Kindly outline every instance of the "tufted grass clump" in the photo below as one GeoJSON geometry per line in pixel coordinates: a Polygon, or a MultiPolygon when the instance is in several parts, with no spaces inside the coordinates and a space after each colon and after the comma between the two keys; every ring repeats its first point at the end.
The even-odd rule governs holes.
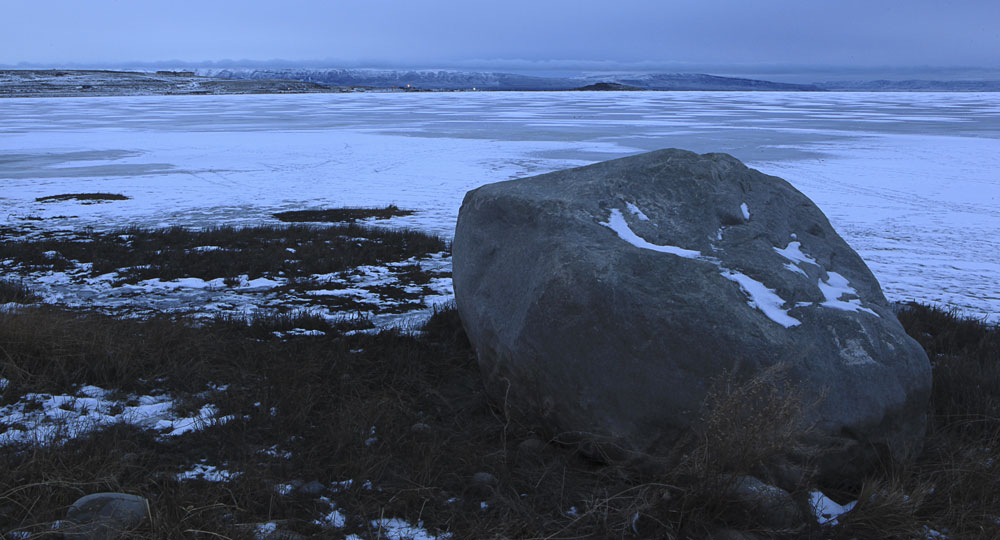
{"type": "Polygon", "coordinates": [[[0,281],[0,304],[12,303],[23,304],[29,304],[37,301],[41,298],[19,279],[3,278],[0,281]]]}
{"type": "Polygon", "coordinates": [[[1000,392],[988,379],[1000,355],[998,328],[917,305],[899,315],[905,326],[931,353],[936,387],[924,453],[911,463],[884,463],[857,492],[828,494],[842,502],[859,501],[835,526],[821,527],[810,519],[807,490],[818,488],[808,474],[809,449],[799,437],[810,428],[800,418],[817,396],[802,396],[784,382],[780,367],[746,380],[720,376],[705,402],[702,425],[665,458],[601,464],[544,435],[542,429],[512,420],[487,399],[473,351],[454,307],[441,309],[417,332],[394,330],[352,332],[303,312],[270,317],[200,321],[163,317],[139,320],[40,306],[0,312],[0,407],[10,406],[28,393],[74,394],[84,383],[115,391],[120,399],[167,392],[181,409],[196,410],[210,403],[227,419],[173,439],[129,424],[115,424],[53,445],[0,445],[0,531],[48,535],[73,501],[89,492],[114,491],[143,495],[151,502],[153,526],[137,534],[156,539],[193,537],[257,538],[257,525],[272,522],[289,535],[320,538],[355,536],[370,539],[393,537],[384,526],[393,517],[454,538],[690,538],[727,537],[796,539],[927,538],[938,532],[952,538],[1000,538],[1000,421],[992,408],[1000,392]],[[732,499],[731,488],[739,475],[754,475],[789,489],[806,519],[795,527],[777,527],[732,499]],[[778,478],[789,453],[803,456],[797,479],[778,478]],[[232,473],[225,477],[178,478],[196,466],[232,473]],[[976,381],[977,402],[951,393],[976,381]],[[324,333],[288,335],[295,328],[324,333]],[[344,521],[326,520],[336,509],[344,521]]]}
{"type": "Polygon", "coordinates": [[[923,346],[932,364],[933,387],[923,452],[915,461],[907,463],[885,463],[863,484],[860,493],[850,495],[858,501],[856,508],[842,517],[836,538],[936,538],[940,537],[987,540],[1000,537],[1000,435],[1000,326],[979,320],[962,317],[955,312],[913,303],[905,306],[898,315],[907,332],[923,346]]]}

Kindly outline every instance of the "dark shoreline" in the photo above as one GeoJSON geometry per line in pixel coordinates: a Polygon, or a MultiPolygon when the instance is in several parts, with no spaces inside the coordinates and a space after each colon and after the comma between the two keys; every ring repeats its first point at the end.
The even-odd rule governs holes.
{"type": "Polygon", "coordinates": [[[595,92],[618,91],[735,92],[870,92],[898,93],[955,92],[967,93],[1000,91],[1000,81],[926,81],[922,80],[833,82],[799,85],[699,74],[657,74],[642,78],[626,78],[610,76],[606,79],[553,79],[497,73],[484,74],[468,73],[428,74],[414,71],[383,74],[361,70],[321,70],[317,71],[269,70],[246,72],[224,70],[213,76],[198,75],[193,71],[158,71],[154,72],[99,70],[53,69],[32,70],[0,69],[0,97],[103,97],[126,96],[290,94],[371,92],[378,93],[440,92],[553,92],[576,91],[595,92]]]}
{"type": "Polygon", "coordinates": [[[350,88],[329,86],[316,83],[290,80],[236,80],[197,76],[190,72],[157,72],[153,73],[97,70],[0,70],[0,97],[101,97],[128,96],[183,95],[295,94],[351,92],[350,88]]]}

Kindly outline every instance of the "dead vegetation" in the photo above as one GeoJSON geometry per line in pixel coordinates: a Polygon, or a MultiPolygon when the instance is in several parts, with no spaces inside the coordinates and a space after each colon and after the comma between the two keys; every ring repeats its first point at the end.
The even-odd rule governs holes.
{"type": "Polygon", "coordinates": [[[312,210],[287,211],[273,214],[273,216],[283,222],[326,222],[353,223],[359,220],[369,219],[384,220],[394,217],[411,215],[416,213],[412,210],[403,210],[391,204],[381,208],[363,207],[346,207],[312,210]]]}
{"type": "Polygon", "coordinates": [[[860,493],[836,494],[860,502],[834,526],[819,527],[809,514],[808,448],[802,442],[801,412],[815,397],[800,396],[782,381],[780,369],[743,382],[723,377],[705,402],[703,429],[683,442],[669,467],[595,463],[571,448],[545,440],[538,428],[509,422],[486,399],[474,357],[454,309],[439,311],[417,335],[388,330],[374,335],[328,331],[327,335],[277,337],[274,332],[324,323],[307,319],[220,320],[199,325],[167,318],[132,320],[38,306],[0,313],[0,378],[7,379],[0,406],[12,404],[28,393],[73,393],[86,383],[117,391],[121,395],[170,392],[178,406],[194,410],[210,402],[232,420],[174,438],[120,423],[57,444],[0,446],[0,530],[45,535],[80,495],[102,491],[119,491],[146,496],[153,508],[153,527],[139,533],[145,538],[255,537],[257,524],[273,522],[281,529],[306,536],[384,538],[389,517],[457,538],[703,538],[739,532],[746,538],[924,538],[934,530],[951,538],[996,538],[1000,529],[1000,419],[996,416],[998,329],[916,305],[900,316],[935,361],[934,415],[923,455],[913,464],[888,463],[867,481],[860,493]],[[787,487],[800,514],[794,527],[740,498],[740,489],[748,474],[787,487]],[[197,464],[231,472],[226,479],[178,479],[197,464]],[[774,471],[788,470],[788,455],[804,456],[798,478],[777,478],[774,471]]]}
{"type": "Polygon", "coordinates": [[[61,202],[73,200],[82,202],[86,204],[98,203],[112,201],[128,200],[131,198],[121,194],[105,193],[72,193],[70,194],[63,194],[40,197],[36,198],[36,202],[50,203],[55,202],[61,202]]]}

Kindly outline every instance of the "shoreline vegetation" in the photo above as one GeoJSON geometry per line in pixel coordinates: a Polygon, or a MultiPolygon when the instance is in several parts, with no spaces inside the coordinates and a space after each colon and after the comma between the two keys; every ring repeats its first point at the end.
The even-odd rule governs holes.
{"type": "MultiPolygon", "coordinates": [[[[269,523],[302,537],[355,534],[362,538],[386,537],[384,517],[404,521],[441,538],[653,537],[700,538],[726,530],[750,533],[739,538],[925,538],[933,530],[951,538],[995,538],[1000,531],[1000,376],[1000,330],[926,306],[911,305],[901,312],[901,320],[934,359],[935,391],[924,451],[914,463],[886,463],[860,486],[817,486],[806,476],[792,493],[804,516],[812,516],[809,495],[818,489],[840,503],[859,501],[831,527],[809,519],[791,530],[777,528],[729,496],[732,481],[796,442],[780,429],[795,411],[762,381],[710,397],[703,413],[711,430],[674,469],[594,463],[531,426],[510,424],[484,396],[475,359],[453,307],[440,310],[417,332],[386,330],[376,334],[280,333],[275,329],[315,329],[307,319],[217,319],[197,324],[162,317],[138,320],[44,306],[7,307],[0,314],[2,410],[40,408],[52,396],[75,396],[60,405],[67,412],[94,407],[95,388],[106,391],[113,408],[125,409],[144,396],[173,396],[174,408],[190,412],[212,407],[218,413],[200,428],[176,438],[123,420],[87,428],[52,429],[38,439],[0,446],[6,466],[0,473],[0,528],[10,532],[40,534],[62,526],[67,507],[83,494],[110,491],[141,495],[151,502],[153,526],[137,533],[143,538],[175,538],[196,531],[233,538],[254,538],[269,523]],[[733,412],[749,410],[752,426],[733,421],[733,412]]],[[[4,301],[29,302],[31,292],[10,293],[4,284],[4,301]]],[[[5,424],[4,431],[32,426],[5,424]]]]}
{"type": "MultiPolygon", "coordinates": [[[[9,270],[0,288],[0,456],[0,530],[8,540],[67,532],[66,509],[83,494],[120,491],[148,499],[153,519],[130,537],[139,538],[475,538],[901,538],[996,539],[1000,530],[1000,327],[913,303],[898,313],[906,331],[924,347],[934,366],[934,388],[923,452],[912,463],[885,462],[860,485],[822,485],[805,473],[788,489],[805,519],[794,526],[779,526],[734,494],[734,485],[788,450],[802,451],[800,440],[782,426],[795,425],[796,395],[766,378],[737,384],[723,378],[702,409],[704,430],[683,443],[680,460],[598,464],[538,426],[514,424],[485,395],[475,357],[454,307],[440,307],[420,328],[374,330],[362,319],[331,320],[300,311],[245,317],[225,315],[200,320],[170,314],[131,318],[45,304],[9,270]],[[811,504],[818,490],[840,505],[857,500],[852,510],[821,526],[811,504]]],[[[238,259],[257,260],[251,253],[288,252],[284,243],[268,239],[268,231],[217,230],[212,245],[245,241],[250,247],[238,259]]],[[[124,232],[133,248],[151,238],[154,251],[208,241],[184,230],[142,231],[124,232]]],[[[11,257],[51,264],[53,251],[68,252],[71,240],[43,239],[22,242],[11,257]]],[[[327,226],[296,231],[298,254],[314,238],[327,239],[327,226]]],[[[395,260],[407,257],[377,254],[406,247],[361,241],[362,250],[395,260]]],[[[80,257],[102,242],[95,233],[80,257]]],[[[336,225],[354,228],[345,237],[365,234],[358,225],[336,225]]]]}
{"type": "Polygon", "coordinates": [[[95,70],[53,70],[0,70],[0,97],[100,97],[123,96],[274,94],[333,93],[353,91],[348,88],[335,87],[302,81],[280,80],[231,80],[209,77],[199,77],[190,72],[146,72],[95,70]]]}
{"type": "Polygon", "coordinates": [[[47,202],[45,203],[72,201],[79,201],[84,204],[93,204],[111,201],[129,200],[131,198],[122,194],[104,193],[72,193],[68,194],[64,194],[39,197],[34,200],[37,202],[47,202]]]}
{"type": "Polygon", "coordinates": [[[352,223],[362,220],[372,218],[378,220],[385,220],[393,217],[408,216],[414,214],[414,210],[403,210],[391,204],[383,208],[350,207],[310,210],[288,211],[273,214],[274,217],[283,222],[299,223],[308,222],[329,222],[352,223]]]}

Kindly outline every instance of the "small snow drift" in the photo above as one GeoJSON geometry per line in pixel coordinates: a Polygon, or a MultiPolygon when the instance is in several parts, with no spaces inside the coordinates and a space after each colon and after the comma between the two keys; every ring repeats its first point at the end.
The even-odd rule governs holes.
{"type": "Polygon", "coordinates": [[[516,415],[554,431],[597,442],[600,453],[614,446],[633,452],[661,453],[694,424],[712,382],[727,372],[743,378],[780,364],[786,377],[807,396],[824,397],[808,414],[827,450],[819,466],[828,477],[855,478],[882,452],[902,458],[919,449],[931,381],[929,360],[917,343],[906,335],[865,263],[838,235],[815,204],[785,181],[753,171],[728,154],[695,154],[673,148],[529,178],[486,185],[465,195],[453,244],[455,298],[490,393],[516,415]]]}

